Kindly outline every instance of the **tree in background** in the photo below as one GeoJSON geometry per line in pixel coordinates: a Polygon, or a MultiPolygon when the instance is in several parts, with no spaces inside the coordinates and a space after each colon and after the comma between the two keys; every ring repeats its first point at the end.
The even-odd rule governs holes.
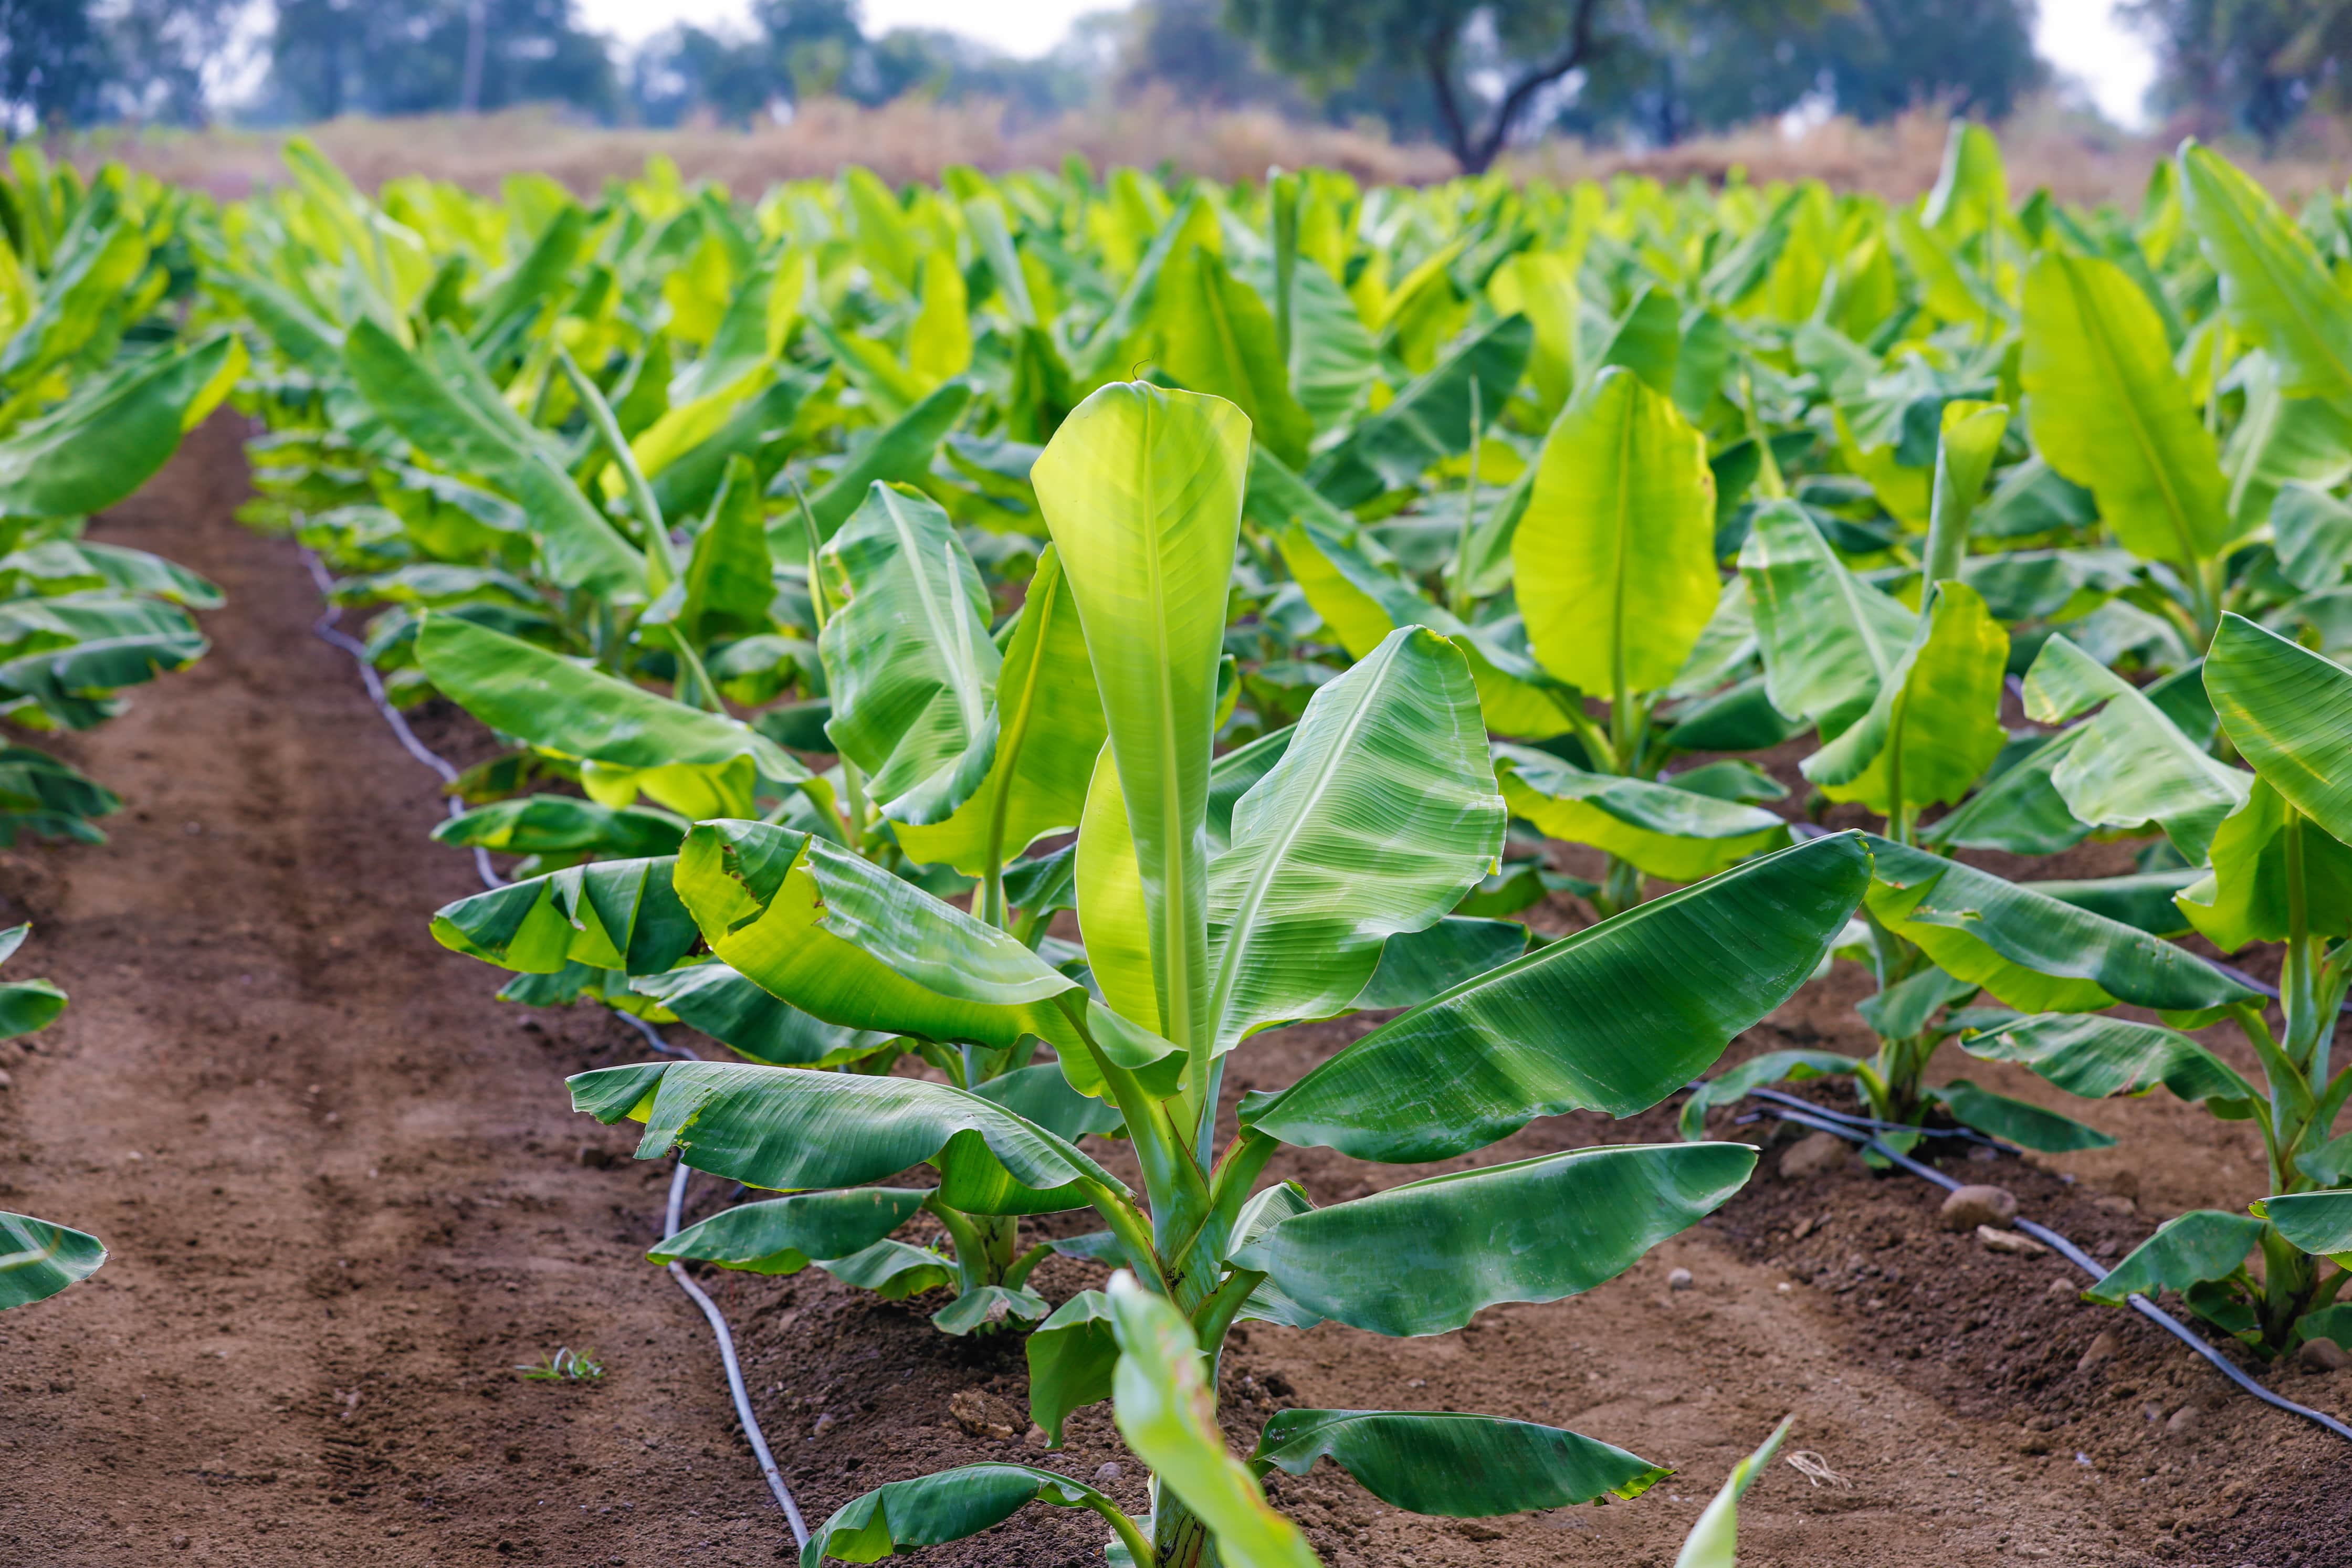
{"type": "Polygon", "coordinates": [[[581,27],[572,0],[279,0],[269,44],[270,69],[264,109],[284,118],[320,119],[348,112],[401,114],[472,108],[494,110],[527,102],[561,102],[607,119],[619,107],[617,78],[604,41],[581,27]]]}
{"type": "Polygon", "coordinates": [[[24,134],[37,126],[70,122],[91,117],[108,74],[107,52],[86,0],[0,0],[0,111],[7,135],[24,134]]]}
{"type": "Polygon", "coordinates": [[[2151,95],[2154,105],[2168,112],[2188,111],[2206,134],[2234,127],[2257,136],[2268,151],[2307,107],[2344,109],[2352,98],[2352,0],[2131,0],[2120,13],[2156,42],[2160,73],[2151,95]]]}
{"type": "Polygon", "coordinates": [[[1981,120],[2004,118],[2024,94],[2047,82],[2048,68],[2034,52],[2032,0],[1849,0],[1801,26],[1785,16],[1745,5],[1692,5],[1642,18],[1595,64],[1577,95],[1554,122],[1561,130],[1595,137],[1629,134],[1655,145],[1783,114],[1811,100],[1865,123],[1878,123],[1928,103],[1981,120]]]}
{"type": "Polygon", "coordinates": [[[1370,66],[1412,70],[1425,83],[1444,140],[1467,172],[1483,172],[1522,130],[1552,118],[1585,78],[1597,71],[1631,69],[1651,46],[1646,42],[1692,11],[1716,14],[1783,30],[1810,24],[1824,8],[1825,0],[1227,0],[1226,17],[1236,31],[1255,41],[1274,65],[1325,93],[1353,79],[1370,66]],[[1478,89],[1491,80],[1499,89],[1490,95],[1478,89]]]}

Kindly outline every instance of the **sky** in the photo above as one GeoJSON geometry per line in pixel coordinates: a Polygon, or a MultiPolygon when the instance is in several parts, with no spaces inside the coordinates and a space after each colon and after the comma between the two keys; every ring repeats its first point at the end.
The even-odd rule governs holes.
{"type": "MultiPolygon", "coordinates": [[[[2117,123],[2137,129],[2145,124],[2140,101],[2154,74],[2153,56],[2144,41],[2115,22],[2113,0],[2041,0],[2037,38],[2042,52],[2063,70],[2082,78],[2104,112],[2117,123]]],[[[938,27],[967,33],[1013,55],[1033,57],[1045,53],[1062,39],[1073,19],[1087,11],[1120,8],[1118,0],[865,0],[863,14],[869,33],[898,26],[938,27]]],[[[691,21],[706,26],[747,16],[747,0],[583,0],[582,8],[590,26],[634,43],[676,21],[691,21]]]]}

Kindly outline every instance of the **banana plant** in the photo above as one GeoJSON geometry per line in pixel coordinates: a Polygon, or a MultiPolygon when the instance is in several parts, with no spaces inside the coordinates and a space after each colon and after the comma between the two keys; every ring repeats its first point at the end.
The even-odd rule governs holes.
{"type": "MultiPolygon", "coordinates": [[[[1754,1150],[1725,1144],[1604,1146],[1486,1166],[1318,1208],[1295,1183],[1259,1181],[1282,1146],[1322,1146],[1381,1164],[1426,1164],[1485,1149],[1535,1118],[1581,1106],[1627,1115],[1669,1094],[1812,973],[1868,884],[1867,853],[1853,835],[1832,835],[1759,859],[1466,979],[1374,1030],[1285,1090],[1245,1095],[1233,1135],[1219,1138],[1223,1061],[1259,1030],[1348,1010],[1395,939],[1435,926],[1494,863],[1505,825],[1469,661],[1446,637],[1408,625],[1318,692],[1276,761],[1234,801],[1223,848],[1212,855],[1212,758],[1222,637],[1249,452],[1247,419],[1220,398],[1114,382],[1072,413],[1038,462],[1034,481],[1083,631],[1107,725],[1076,847],[1076,909],[1098,998],[1005,932],[911,887],[819,835],[744,820],[698,822],[677,858],[675,892],[719,959],[814,1018],[994,1053],[1042,1041],[1071,1088],[1115,1105],[1132,1142],[1139,1190],[1056,1132],[980,1092],[944,1083],[715,1063],[642,1063],[572,1079],[574,1106],[604,1121],[644,1120],[640,1150],[793,1196],[746,1207],[788,1227],[818,1208],[860,1208],[870,1235],[886,1239],[899,1206],[936,1200],[974,1216],[1095,1209],[1105,1228],[1071,1247],[1124,1266],[1178,1348],[1213,1362],[1234,1322],[1334,1322],[1395,1336],[1446,1333],[1496,1301],[1552,1300],[1594,1287],[1730,1197],[1754,1165],[1754,1150]],[[863,1186],[921,1163],[940,1173],[929,1190],[863,1186]]],[[[1418,1447],[1448,1456],[1412,1478],[1416,1506],[1487,1514],[1637,1491],[1660,1473],[1649,1461],[1578,1434],[1476,1416],[1376,1412],[1286,1437],[1376,1479],[1418,1447]]],[[[1114,1531],[1139,1565],[1260,1561],[1296,1538],[1252,1512],[1230,1461],[1163,1454],[1151,1518],[1114,1531]],[[1217,1534],[1248,1531],[1223,1558],[1217,1534]]],[[[1059,1307],[1029,1340],[1033,1416],[1054,1436],[1070,1411],[1114,1395],[1114,1298],[1087,1291],[1059,1307]]],[[[1047,1475],[1011,1503],[1012,1482],[986,1467],[930,1484],[989,1489],[1003,1511],[922,1513],[962,1534],[1032,1497],[1097,1506],[1047,1475]]],[[[864,1515],[852,1560],[887,1550],[887,1507],[864,1515]]]]}
{"type": "MultiPolygon", "coordinates": [[[[106,1249],[97,1238],[75,1229],[26,1216],[0,1212],[0,1311],[26,1305],[56,1294],[94,1272],[107,1260],[106,1249]]],[[[68,1004],[67,994],[47,979],[0,982],[0,1042],[37,1031],[52,1023],[68,1004]]],[[[28,924],[0,931],[0,964],[11,957],[30,934],[28,924]]]]}
{"type": "Polygon", "coordinates": [[[2265,1355],[2279,1355],[2315,1337],[2352,1343],[2352,1302],[2341,1302],[2352,1189],[2352,1138],[2332,1138],[2332,1124],[2352,1090],[2352,1071],[2331,1061],[2331,1045],[2352,968],[2352,799],[2344,781],[2345,726],[2352,719],[2352,671],[2233,614],[2225,614],[2204,666],[2204,682],[2229,742],[2252,768],[2224,816],[2193,812],[2194,830],[2210,837],[2210,870],[2176,900],[2194,927],[2227,953],[2258,941],[2284,946],[2276,1028],[2258,996],[2234,999],[2226,1010],[2257,1053],[2262,1082],[2252,1082],[2182,1030],[2119,1019],[2037,1014],[1962,1040],[1972,1055],[2022,1063],[2066,1091],[2085,1096],[2145,1092],[2158,1084],[2225,1119],[2252,1121],[2264,1140],[2271,1195],[2250,1214],[2199,1209],[2174,1218],[2086,1293],[2087,1299],[2119,1305],[2131,1294],[2177,1290],[2192,1311],[2265,1355]],[[2263,1262],[2258,1276],[2246,1262],[2258,1250],[2263,1262]]]}
{"type": "MultiPolygon", "coordinates": [[[[1297,1526],[1270,1504],[1262,1481],[1271,1471],[1305,1475],[1323,1458],[1342,1465],[1381,1500],[1409,1511],[1462,1515],[1475,1504],[1463,1482],[1484,1472],[1497,1496],[1512,1497],[1532,1469],[1569,1469],[1580,1457],[1561,1449],[1550,1429],[1467,1416],[1297,1409],[1277,1414],[1246,1459],[1232,1455],[1213,1418],[1213,1367],[1181,1310],[1120,1270],[1105,1292],[1103,1354],[1111,1365],[1115,1422],[1132,1450],[1152,1469],[1155,1494],[1181,1500],[1206,1525],[1215,1561],[1275,1568],[1304,1568],[1321,1562],[1297,1526]]],[[[828,1561],[866,1562],[977,1534],[1034,1502],[1095,1511],[1114,1532],[1105,1555],[1117,1568],[1145,1568],[1170,1561],[1157,1552],[1141,1525],[1098,1489],[1055,1471],[1024,1465],[985,1464],[884,1485],[845,1504],[813,1532],[800,1557],[803,1568],[828,1561]]],[[[1736,1568],[1738,1502],[1777,1450],[1790,1423],[1784,1419],[1756,1451],[1740,1459],[1685,1539],[1675,1568],[1736,1568]]]]}

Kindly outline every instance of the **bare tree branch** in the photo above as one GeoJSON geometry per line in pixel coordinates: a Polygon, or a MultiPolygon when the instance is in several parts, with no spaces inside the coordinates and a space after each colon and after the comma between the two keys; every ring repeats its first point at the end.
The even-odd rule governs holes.
{"type": "MultiPolygon", "coordinates": [[[[1526,74],[1507,91],[1486,133],[1465,153],[1461,137],[1455,139],[1456,157],[1468,173],[1484,173],[1507,143],[1509,134],[1538,92],[1586,62],[1591,52],[1593,29],[1601,0],[1580,0],[1568,43],[1561,51],[1526,74]]],[[[1441,89],[1440,112],[1449,112],[1449,127],[1458,118],[1450,110],[1450,86],[1441,89]]]]}
{"type": "Polygon", "coordinates": [[[1454,36],[1448,24],[1442,22],[1430,31],[1423,50],[1424,63],[1453,154],[1465,168],[1470,170],[1473,153],[1470,136],[1451,77],[1454,36]]]}

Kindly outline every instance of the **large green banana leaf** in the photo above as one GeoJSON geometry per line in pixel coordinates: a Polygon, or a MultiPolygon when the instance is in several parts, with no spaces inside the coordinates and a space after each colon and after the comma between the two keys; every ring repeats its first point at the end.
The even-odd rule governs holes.
{"type": "Polygon", "coordinates": [[[2052,774],[2085,732],[2079,726],[2052,737],[1994,776],[1954,810],[1918,830],[1918,841],[1934,845],[2000,851],[2025,855],[2056,854],[2088,837],[2092,828],[2074,815],[2052,782],[2052,774]]]}
{"type": "Polygon", "coordinates": [[[966,875],[979,876],[1019,854],[1039,837],[1076,828],[1084,807],[1088,781],[1108,732],[1076,603],[1055,548],[1049,545],[1040,559],[996,685],[996,705],[937,797],[929,821],[898,820],[894,829],[901,847],[919,864],[949,863],[966,875]]]}
{"type": "Polygon", "coordinates": [[[1216,1542],[1220,1561],[1251,1568],[1317,1568],[1319,1561],[1296,1525],[1268,1506],[1255,1473],[1228,1450],[1215,1420],[1208,1375],[1192,1327],[1171,1301],[1148,1291],[1123,1271],[1111,1281],[1109,1294],[1119,1358],[1114,1375],[1114,1413],[1118,1430],[1133,1452],[1150,1467],[1158,1484],[1206,1525],[1216,1542]]]}
{"type": "Polygon", "coordinates": [[[1062,1507],[1086,1507],[1108,1517],[1118,1512],[1117,1503],[1086,1484],[1050,1471],[1013,1464],[990,1463],[961,1467],[887,1485],[856,1498],[836,1511],[812,1533],[799,1558],[801,1568],[817,1568],[827,1560],[862,1564],[979,1534],[1034,1501],[1062,1507]]]}
{"type": "Polygon", "coordinates": [[[1972,587],[1954,580],[1934,585],[1932,602],[1908,645],[1884,678],[1869,707],[1857,720],[1801,763],[1801,771],[1833,800],[1859,800],[1877,813],[1958,800],[1997,756],[2007,738],[1999,716],[2010,639],[1972,587]]]}
{"type": "Polygon", "coordinates": [[[1337,507],[1354,507],[1381,493],[1414,485],[1433,464],[1469,449],[1470,386],[1475,381],[1483,410],[1501,411],[1521,378],[1533,340],[1533,329],[1525,317],[1512,314],[1472,336],[1445,359],[1408,385],[1384,408],[1360,421],[1339,443],[1320,454],[1305,472],[1306,480],[1337,507]]]}
{"type": "Polygon", "coordinates": [[[2190,1210],[2165,1223],[2155,1234],[2116,1263],[2111,1271],[2083,1292],[2085,1300],[2120,1307],[2133,1292],[2151,1296],[2167,1288],[2185,1292],[2193,1285],[2227,1278],[2242,1267],[2249,1252],[2259,1242],[2263,1222],[2249,1216],[2211,1210],[2190,1210]]]}
{"type": "Polygon", "coordinates": [[[1648,1107],[1686,1083],[1717,1058],[1730,1040],[1777,1007],[1815,971],[1863,895],[1870,862],[1858,836],[1840,834],[1807,841],[1643,904],[1475,977],[1370,1032],[1280,1092],[1245,1096],[1242,1122],[1288,1144],[1329,1146],[1357,1157],[1404,1164],[1449,1157],[1501,1139],[1536,1117],[1588,1107],[1622,1117],[1648,1107]]]}
{"type": "Polygon", "coordinates": [[[0,598],[39,597],[106,590],[159,599],[193,610],[220,609],[226,599],[217,587],[188,569],[143,550],[79,539],[51,538],[0,556],[0,598]]]}
{"type": "Polygon", "coordinates": [[[1859,716],[1873,703],[1914,633],[1918,616],[1897,601],[1860,580],[1835,556],[1810,517],[1794,502],[1772,501],[1759,507],[1738,562],[1749,591],[1769,702],[1781,714],[1807,717],[1832,736],[1859,716]]]}
{"type": "Polygon", "coordinates": [[[886,1238],[911,1217],[929,1195],[926,1189],[858,1186],[736,1205],[667,1238],[646,1255],[658,1265],[680,1260],[704,1261],[757,1273],[782,1275],[797,1272],[814,1261],[845,1259],[886,1238]]]}
{"type": "Polygon", "coordinates": [[[1744,1144],[1699,1143],[1589,1148],[1430,1178],[1287,1218],[1233,1255],[1234,1267],[1265,1272],[1286,1295],[1320,1316],[1388,1336],[1426,1335],[1458,1329],[1485,1306],[1506,1301],[1546,1301],[1582,1291],[1618,1275],[1658,1242],[1693,1225],[1737,1192],[1753,1168],[1757,1152],[1744,1144]]]}
{"type": "Polygon", "coordinates": [[[2027,275],[2022,376],[2035,450],[2061,475],[2093,490],[2102,518],[2122,544],[2137,555],[2190,568],[2219,551],[2230,536],[2230,519],[2216,444],[2175,367],[2159,318],[2138,286],[2110,261],[2050,249],[2036,258],[2027,275]]]}
{"type": "Polygon", "coordinates": [[[1552,839],[1592,845],[1633,864],[1646,874],[1679,883],[1697,882],[1755,854],[1787,844],[1790,831],[1779,817],[1758,807],[1706,796],[1666,783],[1585,771],[1549,753],[1518,746],[1496,745],[1494,749],[1505,800],[1512,816],[1533,822],[1552,839]]]}
{"type": "Polygon", "coordinates": [[[1208,1030],[1207,865],[1204,817],[1217,679],[1249,443],[1248,421],[1223,399],[1158,389],[1146,383],[1114,383],[1097,390],[1066,419],[1034,466],[1032,477],[1078,610],[1117,765],[1146,904],[1159,1014],[1136,1020],[1192,1050],[1208,1030]]]}
{"type": "Polygon", "coordinates": [[[1479,1517],[1582,1504],[1607,1494],[1631,1500],[1673,1472],[1631,1453],[1571,1431],[1488,1416],[1450,1412],[1286,1409],[1266,1422],[1250,1462],[1304,1476],[1318,1458],[1329,1458],[1379,1499],[1410,1512],[1434,1516],[1479,1517]]]}
{"type": "Polygon", "coordinates": [[[655,498],[665,518],[700,514],[709,507],[731,460],[740,457],[752,463],[755,474],[765,479],[781,462],[799,408],[821,383],[821,377],[806,371],[782,375],[771,385],[738,403],[714,431],[666,462],[646,465],[655,498]]]}
{"type": "Polygon", "coordinates": [[[1255,440],[1293,467],[1305,462],[1315,423],[1293,395],[1274,319],[1257,292],[1234,277],[1213,253],[1192,246],[1163,271],[1153,311],[1160,334],[1159,360],[1178,383],[1195,392],[1216,395],[1234,403],[1249,418],[1255,440]]]}
{"type": "Polygon", "coordinates": [[[1869,904],[1876,918],[1923,949],[1938,968],[1990,990],[2008,1005],[2028,1012],[2095,1011],[2120,1001],[2172,1012],[2193,1013],[2253,999],[2257,995],[2180,948],[2126,925],[1971,867],[1876,837],[1866,837],[1873,862],[1869,904]]]}
{"type": "Polygon", "coordinates": [[[1444,916],[1490,870],[1502,846],[1506,823],[1468,666],[1455,646],[1423,627],[1394,632],[1351,670],[1317,691],[1276,765],[1240,800],[1233,813],[1229,846],[1209,865],[1210,1024],[1216,1051],[1270,1023],[1326,1016],[1347,1009],[1370,978],[1391,936],[1422,929],[1444,916]]]}
{"type": "Polygon", "coordinates": [[[2297,483],[2280,486],[2269,512],[2281,570],[2297,588],[2312,592],[2340,584],[2352,559],[2352,507],[2315,486],[2297,483]]]}
{"type": "Polygon", "coordinates": [[[436,841],[512,854],[536,855],[588,852],[614,858],[642,858],[675,854],[690,823],[667,812],[631,808],[614,809],[569,796],[537,794],[492,802],[436,824],[432,834],[436,841]]]}
{"type": "Polygon", "coordinates": [[[2229,739],[2257,773],[2294,807],[2337,840],[2352,843],[2352,671],[2232,613],[2224,616],[2205,665],[2205,684],[2229,739]]]}
{"type": "Polygon", "coordinates": [[[1337,426],[1358,406],[1378,371],[1378,347],[1345,291],[1328,271],[1313,262],[1296,267],[1291,285],[1291,328],[1288,365],[1291,387],[1318,432],[1337,426]]]}
{"type": "Polygon", "coordinates": [[[727,965],[714,960],[632,978],[631,990],[655,1000],[681,1021],[754,1061],[779,1066],[825,1067],[866,1058],[890,1045],[897,1037],[885,1032],[848,1028],[824,1022],[774,997],[727,965]]]}
{"type": "Polygon", "coordinates": [[[81,1231],[23,1215],[0,1212],[0,1312],[49,1298],[96,1271],[107,1260],[108,1252],[98,1238],[81,1231]]]}
{"type": "Polygon", "coordinates": [[[352,325],[344,345],[344,365],[353,382],[382,419],[436,464],[478,476],[524,507],[553,583],[621,600],[646,598],[646,560],[594,507],[550,453],[544,437],[505,406],[463,344],[443,325],[430,364],[372,320],[363,319],[352,325]]]}
{"type": "Polygon", "coordinates": [[[678,857],[675,888],[713,951],[727,964],[776,997],[828,1022],[948,1043],[970,1041],[1007,1049],[1027,1032],[1080,1050],[1063,1001],[1085,996],[1082,988],[1012,936],[823,839],[760,822],[728,821],[698,824],[678,857]]]}
{"type": "Polygon", "coordinates": [[[1351,1004],[1356,1010],[1411,1008],[1418,1005],[1478,974],[1523,956],[1530,934],[1525,925],[1503,919],[1448,916],[1421,931],[1392,935],[1382,948],[1378,967],[1351,1004]]]}
{"type": "Polygon", "coordinates": [[[702,712],[451,614],[428,612],[415,640],[418,663],[437,688],[490,727],[548,750],[604,766],[621,788],[604,791],[590,779],[591,792],[610,804],[625,805],[639,789],[686,816],[698,817],[749,810],[755,774],[782,784],[808,779],[808,769],[751,727],[724,716],[702,712]]]}
{"type": "Polygon", "coordinates": [[[2077,1014],[2033,1015],[1982,1031],[1966,1031],[1958,1041],[1966,1052],[1979,1059],[2020,1063],[2067,1092],[2088,1098],[2146,1094],[2161,1085],[2185,1103],[2207,1103],[2216,1114],[2231,1120],[2250,1117],[2263,1097],[2245,1079],[2190,1036],[2163,1027],[2108,1017],[2077,1014]]]}
{"type": "MultiPolygon", "coordinates": [[[[2257,775],[2244,804],[2221,823],[2210,842],[2209,873],[2176,894],[2176,908],[2199,933],[2225,952],[2234,952],[2254,942],[2286,941],[2294,928],[2288,866],[2290,809],[2269,779],[2257,775]]],[[[2305,928],[2315,936],[2352,936],[2352,847],[2324,831],[2299,832],[2305,928]]]]}
{"type": "Polygon", "coordinates": [[[103,695],[189,665],[210,646],[185,611],[167,602],[109,593],[89,593],[0,604],[0,703],[30,698],[56,724],[70,729],[89,728],[120,710],[103,695]]]}
{"type": "MultiPolygon", "coordinates": [[[[48,1026],[62,1013],[68,1000],[66,993],[46,978],[0,983],[0,1041],[35,1032],[48,1026]]],[[[0,930],[0,963],[5,962],[20,946],[31,930],[28,923],[0,930]]]]}
{"type": "Polygon", "coordinates": [[[2288,396],[2316,396],[2352,411],[2352,297],[2332,277],[2310,242],[2258,183],[2207,148],[2191,142],[2180,149],[2179,189],[2185,216],[2221,281],[2221,302],[2235,330],[2270,352],[2286,371],[2282,391],[2288,396]]]}
{"type": "Polygon", "coordinates": [[[606,860],[506,884],[444,905],[433,917],[432,935],[445,946],[511,970],[535,974],[555,974],[572,961],[640,976],[667,972],[695,948],[698,934],[671,884],[676,856],[627,860],[606,860]]]}
{"type": "Polygon", "coordinates": [[[1488,730],[1541,739],[1561,732],[1569,725],[1559,699],[1532,683],[1544,677],[1530,657],[1500,645],[1495,626],[1468,627],[1372,554],[1363,535],[1349,518],[1263,451],[1253,453],[1248,506],[1250,515],[1274,536],[1295,581],[1353,658],[1361,658],[1398,627],[1425,625],[1455,641],[1470,663],[1488,730]]]}
{"type": "Polygon", "coordinates": [[[1111,1396],[1118,1354],[1109,1298],[1099,1291],[1082,1291],[1060,1306],[1029,1334],[1024,1349],[1029,1366],[1031,1418],[1047,1434],[1049,1448],[1061,1447],[1064,1422],[1070,1412],[1111,1396]]]}
{"type": "Polygon", "coordinates": [[[156,473],[176,450],[184,433],[207,416],[244,372],[247,361],[242,340],[224,331],[184,349],[161,351],[81,389],[64,404],[0,440],[0,517],[73,517],[100,510],[130,496],[156,473]]]}
{"type": "Polygon", "coordinates": [[[2271,1197],[2263,1200],[2259,1209],[2288,1241],[2306,1252],[2339,1260],[2352,1252],[2352,1190],[2333,1190],[2271,1197]]]}
{"type": "MultiPolygon", "coordinates": [[[[872,485],[881,482],[916,484],[927,474],[940,444],[961,418],[972,398],[970,383],[953,379],[933,391],[854,453],[828,482],[809,497],[809,506],[821,539],[829,538],[865,502],[872,485]]],[[[780,559],[799,557],[805,549],[798,517],[786,517],[772,524],[771,542],[780,559]]]]}
{"type": "Polygon", "coordinates": [[[752,1186],[781,1191],[858,1186],[929,1162],[941,1170],[940,1202],[967,1213],[1014,1215],[1054,1212],[1087,1206],[1091,1189],[1125,1193],[1123,1185],[1067,1141],[986,1100],[950,1086],[917,1080],[720,1062],[657,1062],[591,1071],[570,1078],[574,1107],[609,1124],[627,1117],[647,1123],[637,1157],[654,1158],[676,1149],[686,1165],[752,1186]]]}
{"type": "Polygon", "coordinates": [[[1537,658],[1553,676],[1599,696],[1661,689],[1675,679],[1712,616],[1721,590],[1713,547],[1716,497],[1703,437],[1660,395],[1630,371],[1612,366],[1576,397],[1551,429],[1512,546],[1517,601],[1537,658]]]}
{"type": "Polygon", "coordinates": [[[2252,779],[2213,758],[2147,695],[2059,634],[2046,641],[2023,683],[2027,715],[2041,723],[2063,723],[2105,705],[2051,771],[2051,783],[2078,820],[2092,825],[2138,830],[2152,821],[2160,825],[2191,864],[2204,860],[2220,821],[2243,803],[2252,779]]]}
{"type": "Polygon", "coordinates": [[[995,692],[1002,655],[989,636],[987,588],[943,509],[927,497],[877,482],[857,511],[825,545],[820,560],[839,604],[819,636],[833,706],[825,728],[838,751],[864,770],[874,799],[890,802],[950,768],[982,730],[995,692]]]}

